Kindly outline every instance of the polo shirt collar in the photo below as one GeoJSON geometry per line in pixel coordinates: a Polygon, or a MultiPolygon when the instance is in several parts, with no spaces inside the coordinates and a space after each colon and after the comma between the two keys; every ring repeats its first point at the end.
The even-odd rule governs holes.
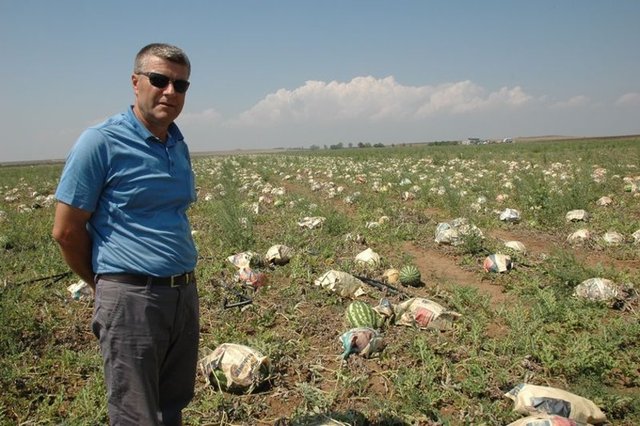
{"type": "MultiPolygon", "coordinates": [[[[130,105],[125,114],[126,118],[131,124],[140,137],[147,141],[158,141],[159,139],[148,130],[138,119],[133,112],[133,105],[130,105]]],[[[167,139],[167,146],[175,145],[176,143],[184,140],[184,137],[176,124],[173,121],[169,126],[168,130],[169,136],[167,139]]]]}

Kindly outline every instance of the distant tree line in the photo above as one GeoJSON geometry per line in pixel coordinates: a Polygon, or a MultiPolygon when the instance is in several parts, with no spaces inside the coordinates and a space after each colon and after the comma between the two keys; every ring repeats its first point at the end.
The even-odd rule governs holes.
{"type": "MultiPolygon", "coordinates": [[[[383,148],[386,146],[382,143],[377,143],[373,144],[369,143],[360,142],[356,145],[358,149],[359,148],[383,148]]],[[[344,143],[340,142],[340,143],[329,145],[323,145],[322,149],[329,149],[333,150],[345,148],[344,143]]],[[[313,151],[321,149],[320,145],[312,144],[309,149],[313,151]]],[[[348,143],[348,148],[352,148],[354,147],[353,143],[348,143]]],[[[391,145],[394,146],[396,145],[391,145]]]]}

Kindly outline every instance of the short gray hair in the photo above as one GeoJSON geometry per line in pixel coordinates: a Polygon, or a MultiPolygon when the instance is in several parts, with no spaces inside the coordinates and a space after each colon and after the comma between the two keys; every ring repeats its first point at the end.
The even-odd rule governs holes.
{"type": "Polygon", "coordinates": [[[191,69],[191,65],[187,55],[183,50],[173,45],[162,43],[153,43],[147,45],[141,49],[135,57],[134,68],[134,74],[140,73],[145,71],[145,62],[148,57],[153,56],[178,64],[186,66],[190,76],[191,69]]]}

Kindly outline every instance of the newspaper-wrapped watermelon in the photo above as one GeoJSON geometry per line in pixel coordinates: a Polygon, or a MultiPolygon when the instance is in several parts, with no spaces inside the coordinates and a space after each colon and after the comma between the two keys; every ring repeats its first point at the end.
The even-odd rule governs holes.
{"type": "Polygon", "coordinates": [[[367,249],[358,254],[355,258],[356,263],[369,266],[375,266],[380,264],[381,258],[379,254],[374,251],[370,248],[367,249]]]}
{"type": "Polygon", "coordinates": [[[509,271],[513,268],[513,264],[510,256],[497,253],[499,254],[493,254],[485,258],[483,265],[485,272],[493,272],[500,273],[509,271]]]}
{"type": "Polygon", "coordinates": [[[235,266],[240,269],[245,268],[256,268],[261,267],[264,263],[264,259],[257,253],[250,251],[246,251],[232,255],[227,257],[227,260],[235,266]]]}
{"type": "Polygon", "coordinates": [[[366,358],[370,357],[374,354],[382,350],[383,344],[382,335],[374,329],[367,327],[352,328],[340,336],[340,340],[342,344],[344,351],[340,356],[345,360],[353,353],[360,355],[366,358]]]}
{"type": "Polygon", "coordinates": [[[432,329],[445,330],[451,328],[455,319],[459,318],[461,314],[446,309],[437,303],[428,299],[418,297],[414,297],[402,302],[395,306],[395,324],[416,327],[422,329],[432,329]]]}
{"type": "Polygon", "coordinates": [[[512,240],[510,241],[506,241],[504,244],[505,248],[506,248],[514,253],[526,255],[527,251],[525,245],[521,242],[516,240],[512,240]]]}
{"type": "Polygon", "coordinates": [[[576,209],[570,211],[566,213],[565,218],[567,222],[572,222],[587,221],[590,219],[590,215],[583,209],[576,209]]]}
{"type": "Polygon", "coordinates": [[[267,381],[271,373],[270,360],[258,351],[248,346],[230,343],[223,343],[201,359],[199,365],[202,372],[212,386],[219,389],[234,393],[249,393],[267,381]]]}
{"type": "Polygon", "coordinates": [[[474,238],[484,239],[484,236],[481,230],[464,217],[460,217],[448,222],[443,222],[438,224],[435,231],[435,241],[439,244],[449,244],[455,246],[463,244],[465,239],[473,237],[474,238]]]}
{"type": "Polygon", "coordinates": [[[507,208],[505,210],[500,213],[499,219],[502,221],[508,222],[515,223],[519,222],[521,220],[521,216],[519,211],[515,209],[507,208]]]}
{"type": "Polygon", "coordinates": [[[348,273],[342,271],[330,270],[314,281],[314,284],[330,291],[338,293],[342,297],[347,297],[354,298],[366,294],[364,287],[367,285],[359,279],[348,273]]]}
{"type": "Polygon", "coordinates": [[[544,414],[559,415],[583,424],[601,424],[606,422],[606,417],[599,407],[591,401],[585,398],[564,390],[551,387],[526,384],[519,384],[504,395],[515,402],[514,411],[525,415],[536,414],[544,414]]]}
{"type": "Polygon", "coordinates": [[[595,301],[605,302],[613,300],[619,297],[620,292],[618,286],[613,281],[603,278],[591,278],[581,282],[580,284],[575,287],[574,292],[575,296],[595,301]]]}
{"type": "Polygon", "coordinates": [[[261,287],[267,284],[268,280],[266,274],[259,272],[255,271],[248,267],[244,268],[241,268],[236,275],[238,281],[252,286],[256,289],[261,287]]]}
{"type": "Polygon", "coordinates": [[[273,246],[269,248],[265,255],[265,258],[268,263],[272,265],[278,265],[278,266],[287,264],[290,260],[293,253],[293,249],[285,245],[278,244],[273,246]]]}
{"type": "Polygon", "coordinates": [[[575,243],[581,243],[591,239],[591,234],[589,230],[585,228],[584,228],[577,230],[568,236],[566,240],[570,243],[574,244],[575,243]]]}

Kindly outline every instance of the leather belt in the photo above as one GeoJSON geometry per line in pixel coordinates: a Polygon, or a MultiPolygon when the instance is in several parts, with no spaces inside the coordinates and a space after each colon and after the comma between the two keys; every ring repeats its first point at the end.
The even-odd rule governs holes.
{"type": "Polygon", "coordinates": [[[106,280],[116,282],[140,285],[152,285],[174,287],[179,287],[188,285],[195,282],[195,273],[193,271],[182,274],[174,275],[166,277],[160,277],[144,275],[123,273],[115,273],[99,274],[97,278],[106,280]]]}

